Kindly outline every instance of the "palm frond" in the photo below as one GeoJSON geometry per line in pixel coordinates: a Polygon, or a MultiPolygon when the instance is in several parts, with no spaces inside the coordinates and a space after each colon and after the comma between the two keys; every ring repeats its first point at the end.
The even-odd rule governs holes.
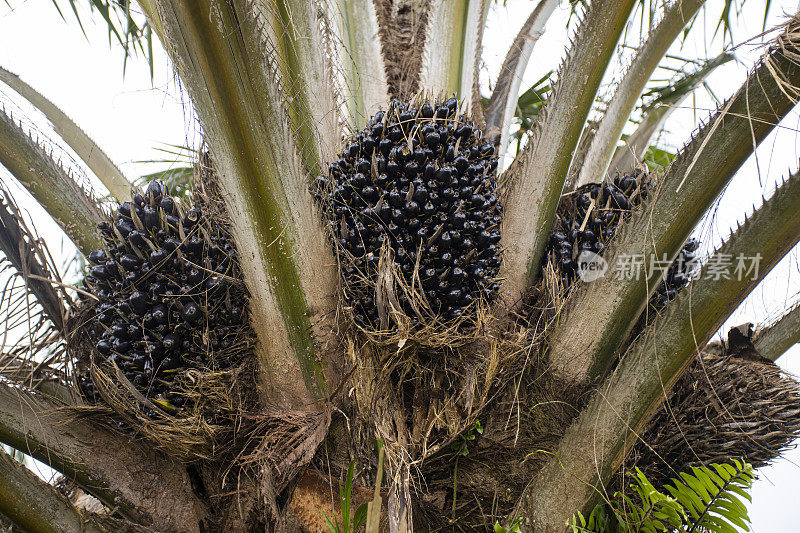
{"type": "Polygon", "coordinates": [[[543,252],[555,213],[556,207],[567,176],[570,164],[601,81],[625,24],[634,5],[635,0],[613,1],[600,0],[592,2],[575,37],[567,59],[559,72],[558,81],[538,124],[536,133],[504,177],[509,184],[503,226],[503,239],[501,243],[505,253],[499,276],[504,280],[501,287],[501,301],[510,306],[516,305],[531,282],[538,277],[543,252]]]}
{"type": "Polygon", "coordinates": [[[0,162],[23,187],[27,189],[70,238],[84,255],[104,245],[96,226],[105,219],[97,202],[83,186],[72,176],[35,140],[4,110],[0,113],[0,162]]]}
{"type": "Polygon", "coordinates": [[[579,511],[569,523],[573,533],[608,533],[619,530],[639,533],[674,530],[687,532],[698,531],[709,533],[729,533],[738,527],[747,532],[749,520],[747,509],[740,498],[750,501],[749,491],[754,477],[752,466],[735,459],[731,462],[691,468],[691,473],[683,472],[660,490],[638,469],[633,476],[634,480],[625,493],[616,492],[608,513],[603,504],[597,505],[587,520],[579,511]]]}
{"type": "Polygon", "coordinates": [[[555,512],[569,517],[569,509],[582,509],[595,493],[595,486],[603,486],[620,466],[644,425],[653,414],[694,356],[710,339],[726,319],[772,269],[800,240],[800,221],[787,222],[789,216],[800,208],[800,171],[789,177],[763,206],[753,213],[710,258],[700,271],[699,276],[629,348],[614,371],[593,395],[588,404],[565,434],[553,457],[527,487],[516,514],[551,524],[555,512]],[[733,272],[726,277],[713,274],[720,263],[739,258],[759,258],[757,271],[733,272]],[[572,474],[564,477],[563,470],[572,474]]]}
{"type": "Polygon", "coordinates": [[[249,250],[241,258],[260,345],[265,390],[275,396],[274,402],[308,406],[310,395],[323,394],[323,356],[316,352],[314,339],[323,347],[335,319],[336,263],[308,189],[309,177],[299,156],[298,143],[304,139],[293,135],[294,120],[288,110],[281,68],[275,63],[282,52],[265,28],[262,13],[252,13],[245,1],[228,4],[206,1],[190,6],[175,0],[156,1],[167,40],[167,48],[194,103],[210,147],[216,173],[239,250],[249,250]]]}
{"type": "Polygon", "coordinates": [[[682,30],[704,4],[706,0],[686,0],[673,3],[665,9],[662,19],[651,32],[646,42],[639,48],[635,57],[620,81],[600,121],[588,151],[584,159],[575,186],[579,187],[587,183],[600,181],[604,178],[615,148],[625,126],[646,84],[674,41],[678,38],[682,30]]]}
{"type": "Polygon", "coordinates": [[[547,99],[552,93],[551,78],[554,72],[550,71],[544,75],[519,96],[514,111],[514,122],[517,126],[517,130],[510,135],[517,144],[516,156],[519,155],[523,140],[527,140],[532,133],[535,127],[539,116],[547,101],[547,99]]]}
{"type": "MultiPolygon", "coordinates": [[[[131,0],[66,0],[81,30],[85,33],[80,12],[85,2],[93,13],[97,12],[106,24],[108,29],[109,41],[115,41],[123,48],[123,71],[130,56],[141,54],[149,64],[151,78],[153,74],[154,62],[152,43],[152,33],[150,25],[139,16],[131,10],[131,0]]],[[[58,13],[64,18],[59,2],[64,0],[51,0],[58,13]]]]}
{"type": "Polygon", "coordinates": [[[651,140],[657,131],[661,129],[674,110],[678,108],[683,100],[687,97],[718,67],[734,59],[732,54],[724,52],[714,58],[704,62],[696,69],[666,85],[649,90],[642,96],[648,101],[643,108],[643,116],[637,127],[631,135],[623,139],[625,143],[623,147],[618,147],[609,165],[610,172],[624,173],[635,167],[638,162],[642,160],[651,140]]]}
{"type": "MultiPolygon", "coordinates": [[[[685,240],[734,175],[759,144],[795,106],[796,98],[794,86],[800,86],[800,66],[794,60],[797,48],[798,20],[793,20],[759,66],[753,70],[742,86],[681,151],[659,181],[657,191],[638,215],[632,218],[612,248],[608,259],[613,264],[620,257],[641,254],[651,255],[671,261],[676,257],[685,240]]],[[[594,283],[572,300],[569,309],[592,308],[594,313],[574,313],[569,311],[551,340],[551,360],[556,368],[577,379],[596,377],[606,371],[618,348],[625,340],[660,280],[658,269],[636,279],[619,279],[610,276],[594,283]]]]}
{"type": "Polygon", "coordinates": [[[509,139],[509,131],[514,117],[518,108],[517,101],[521,83],[531,57],[535,45],[539,38],[543,34],[547,21],[554,11],[558,4],[558,0],[540,0],[527,19],[520,30],[506,55],[496,82],[495,87],[487,104],[485,112],[488,138],[499,139],[498,150],[498,158],[503,162],[509,139]]]}
{"type": "Polygon", "coordinates": [[[754,341],[754,344],[759,353],[770,360],[775,361],[789,350],[793,346],[800,341],[800,305],[795,305],[778,320],[760,331],[754,341]]]}
{"type": "Polygon", "coordinates": [[[0,318],[4,332],[0,348],[0,376],[34,389],[46,382],[66,383],[65,335],[65,324],[71,313],[73,305],[70,295],[66,290],[44,242],[28,225],[23,214],[6,188],[0,188],[0,250],[5,256],[0,263],[0,270],[3,274],[3,284],[0,302],[0,318]]]}
{"type": "Polygon", "coordinates": [[[131,185],[119,169],[91,138],[86,134],[64,113],[50,101],[14,74],[0,67],[0,80],[22,96],[44,115],[52,124],[55,131],[64,142],[78,155],[109,191],[119,202],[129,200],[131,196],[130,191],[131,185]]]}

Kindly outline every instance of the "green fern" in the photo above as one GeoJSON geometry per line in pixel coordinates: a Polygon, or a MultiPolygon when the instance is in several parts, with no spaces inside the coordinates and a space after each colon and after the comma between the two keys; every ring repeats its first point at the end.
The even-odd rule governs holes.
{"type": "Polygon", "coordinates": [[[743,499],[750,501],[749,491],[753,480],[753,469],[749,463],[734,460],[731,464],[713,464],[708,467],[692,467],[692,473],[682,472],[661,490],[657,490],[641,471],[637,470],[630,488],[631,495],[616,493],[613,502],[595,507],[588,517],[584,517],[579,511],[566,523],[574,533],[654,533],[662,531],[671,531],[681,533],[733,533],[737,531],[749,531],[749,518],[743,499]]]}
{"type": "Polygon", "coordinates": [[[686,473],[680,473],[681,480],[673,479],[674,486],[669,485],[665,487],[670,493],[691,515],[690,526],[686,529],[687,533],[698,532],[735,532],[737,527],[748,532],[749,519],[743,499],[750,501],[750,496],[747,491],[751,488],[753,479],[752,466],[748,463],[740,462],[734,459],[733,464],[712,464],[713,469],[706,467],[692,467],[693,475],[686,473]]]}

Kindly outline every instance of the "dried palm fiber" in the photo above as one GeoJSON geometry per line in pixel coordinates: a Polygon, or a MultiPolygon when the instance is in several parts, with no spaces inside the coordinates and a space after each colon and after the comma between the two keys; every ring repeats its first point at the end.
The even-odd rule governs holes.
{"type": "Polygon", "coordinates": [[[390,95],[395,98],[407,98],[416,93],[419,88],[422,59],[426,35],[426,27],[430,10],[431,0],[375,0],[375,8],[379,23],[379,35],[390,95]]]}
{"type": "Polygon", "coordinates": [[[546,356],[546,333],[556,325],[560,311],[566,303],[574,287],[564,287],[557,271],[549,264],[543,276],[530,292],[525,316],[517,316],[510,334],[520,336],[511,343],[523,347],[511,370],[495,380],[494,391],[475,418],[482,426],[482,434],[468,426],[445,446],[418,463],[417,484],[425,488],[415,510],[429,525],[448,529],[456,521],[463,530],[491,531],[496,521],[503,522],[516,504],[524,488],[548,457],[546,452],[554,450],[562,435],[585,400],[584,391],[570,383],[565,383],[552,376],[546,356]],[[455,469],[455,451],[466,445],[466,455],[460,456],[455,469]],[[467,440],[463,437],[472,435],[476,438],[467,440]],[[455,515],[453,499],[455,495],[455,515]]]}
{"type": "MultiPolygon", "coordinates": [[[[431,524],[449,527],[454,517],[463,530],[491,531],[496,521],[502,522],[514,508],[523,490],[548,457],[547,452],[555,450],[564,430],[577,413],[581,400],[577,391],[566,383],[559,383],[545,378],[546,366],[543,361],[539,366],[539,381],[532,371],[526,379],[508,385],[502,396],[485,408],[478,418],[482,424],[483,434],[471,433],[477,438],[465,441],[461,436],[435,456],[429,458],[421,464],[418,485],[426,487],[419,507],[431,524]],[[457,458],[456,470],[456,452],[462,444],[466,445],[466,454],[457,458]],[[455,514],[453,513],[455,488],[455,514]]],[[[462,435],[471,434],[469,428],[462,435]]]]}
{"type": "Polygon", "coordinates": [[[4,256],[0,264],[0,270],[7,275],[0,296],[0,314],[3,318],[6,333],[0,357],[0,375],[31,388],[45,387],[48,393],[68,402],[69,396],[64,386],[67,382],[64,353],[65,349],[63,339],[64,323],[74,311],[74,303],[61,278],[45,243],[28,224],[25,215],[16,203],[8,189],[0,186],[0,250],[4,256]]]}
{"type": "Polygon", "coordinates": [[[759,357],[752,357],[754,350],[730,350],[718,342],[706,347],[668,394],[667,399],[641,433],[640,438],[624,462],[625,472],[638,467],[657,485],[694,465],[725,462],[731,459],[744,459],[757,468],[768,464],[786,450],[800,434],[800,384],[772,362],[759,357]]]}
{"type": "Polygon", "coordinates": [[[236,384],[250,382],[255,370],[251,360],[253,337],[250,327],[246,289],[242,283],[235,248],[223,220],[215,220],[213,210],[202,210],[211,202],[197,189],[190,199],[180,202],[169,194],[162,182],[153,181],[144,193],[134,193],[132,202],[123,202],[109,221],[100,225],[107,248],[93,251],[88,258],[93,265],[84,280],[84,287],[94,298],[87,298],[69,336],[70,348],[78,362],[75,378],[89,405],[81,409],[108,416],[111,408],[118,428],[149,438],[159,448],[182,459],[205,458],[227,450],[232,444],[228,436],[250,396],[236,384]]]}
{"type": "MultiPolygon", "coordinates": [[[[496,325],[485,319],[483,329],[448,348],[417,344],[413,339],[397,339],[393,346],[358,337],[351,339],[350,360],[356,369],[348,385],[356,416],[350,418],[350,426],[358,432],[381,437],[386,443],[390,477],[409,467],[414,517],[433,529],[451,526],[454,483],[457,488],[456,504],[458,523],[465,528],[489,529],[511,511],[524,487],[547,457],[534,451],[553,450],[581,403],[581,391],[552,379],[543,350],[545,333],[553,324],[565,300],[562,293],[544,288],[544,281],[535,288],[539,294],[527,317],[519,317],[500,337],[489,334],[496,325]],[[458,459],[458,469],[454,472],[455,448],[462,446],[466,434],[477,438],[467,441],[469,453],[458,459]],[[443,349],[451,350],[446,356],[427,355],[443,349]],[[480,421],[484,433],[476,433],[473,423],[480,421]]],[[[559,278],[552,271],[546,283],[558,283],[559,278]]],[[[317,467],[322,471],[330,471],[324,461],[317,467]]],[[[368,475],[360,483],[369,485],[368,475]]]]}

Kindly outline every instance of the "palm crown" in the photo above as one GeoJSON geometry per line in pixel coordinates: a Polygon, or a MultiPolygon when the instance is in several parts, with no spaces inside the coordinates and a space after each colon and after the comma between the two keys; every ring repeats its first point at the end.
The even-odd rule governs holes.
{"type": "MultiPolygon", "coordinates": [[[[672,108],[729,54],[708,62],[650,104],[636,130],[617,146],[646,84],[670,47],[704,4],[702,0],[667,2],[597,120],[586,123],[636,0],[594,0],[576,8],[580,21],[550,90],[520,93],[520,81],[556,0],[537,2],[506,57],[489,99],[481,97],[478,80],[488,0],[347,0],[323,2],[308,0],[138,0],[141,16],[128,4],[91,3],[107,16],[117,10],[141,50],[155,34],[173,62],[200,120],[205,142],[192,173],[192,194],[173,197],[159,180],[138,191],[89,137],[49,101],[13,74],[0,69],[0,79],[39,109],[119,204],[111,214],[5,111],[0,116],[0,162],[53,218],[89,262],[81,287],[69,287],[5,188],[0,213],[0,247],[41,315],[30,339],[2,356],[9,379],[0,382],[0,440],[46,463],[107,506],[105,514],[88,513],[13,465],[0,461],[0,491],[15,496],[1,511],[31,530],[97,530],[242,531],[257,527],[326,530],[319,507],[350,525],[350,501],[371,502],[369,521],[383,519],[391,531],[453,527],[479,531],[504,522],[528,531],[558,531],[576,511],[589,511],[604,489],[627,487],[626,473],[635,465],[654,479],[668,478],[659,452],[676,468],[744,459],[759,467],[778,455],[800,429],[794,408],[798,385],[771,363],[798,340],[797,308],[757,336],[737,330],[726,344],[708,342],[749,293],[800,240],[800,177],[792,173],[700,267],[690,285],[685,265],[697,248],[688,238],[743,163],[795,105],[800,74],[797,19],[788,19],[740,89],[715,112],[660,173],[638,165],[672,108]],[[607,275],[585,284],[586,254],[611,266],[639,256],[660,258],[665,267],[634,276],[607,275]],[[708,275],[724,258],[759,257],[759,269],[732,276],[708,275]],[[331,506],[325,496],[352,459],[361,469],[347,474],[347,497],[331,506]],[[496,158],[508,158],[514,120],[521,121],[520,150],[504,171],[496,158]],[[738,403],[736,413],[708,414],[708,397],[738,403]],[[691,458],[676,434],[711,442],[691,458]],[[665,399],[684,414],[679,421],[660,405],[665,399]]],[[[749,469],[736,462],[726,481],[747,484],[749,469]]],[[[11,323],[29,301],[3,304],[11,323]]],[[[699,480],[716,480],[714,471],[695,470],[699,480]]]]}

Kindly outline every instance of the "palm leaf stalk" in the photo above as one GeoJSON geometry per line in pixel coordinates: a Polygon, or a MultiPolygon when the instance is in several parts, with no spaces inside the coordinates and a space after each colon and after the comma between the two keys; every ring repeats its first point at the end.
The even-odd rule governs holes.
{"type": "Polygon", "coordinates": [[[557,204],[567,176],[571,160],[601,81],[635,1],[607,2],[600,0],[591,3],[575,38],[567,59],[561,70],[551,98],[543,111],[534,137],[512,167],[507,172],[511,184],[506,201],[506,212],[503,223],[503,240],[504,256],[500,274],[503,279],[500,298],[504,305],[515,306],[519,304],[525,291],[538,276],[542,256],[557,204]]]}
{"type": "Polygon", "coordinates": [[[80,532],[97,533],[106,529],[96,526],[89,517],[85,517],[62,495],[54,488],[37,477],[33,473],[2,450],[0,452],[0,512],[27,531],[38,532],[76,533],[80,532]]]}
{"type": "Polygon", "coordinates": [[[636,56],[620,82],[601,119],[581,167],[576,186],[600,180],[604,177],[615,148],[630,115],[646,84],[677,37],[704,4],[704,0],[673,2],[664,12],[661,21],[650,33],[647,40],[638,50],[636,56]]]}
{"type": "MultiPolygon", "coordinates": [[[[677,255],[683,243],[731,178],[769,132],[793,109],[796,100],[791,86],[800,84],[800,69],[793,58],[796,35],[794,21],[779,38],[778,42],[742,86],[709,121],[680,153],[659,181],[657,193],[646,208],[628,224],[628,228],[615,244],[610,260],[613,265],[617,257],[641,254],[671,260],[677,255]]],[[[617,279],[611,276],[593,284],[572,302],[576,309],[590,301],[601,306],[590,318],[587,314],[568,313],[551,340],[551,361],[556,369],[578,379],[592,379],[605,373],[634,324],[629,318],[639,316],[660,280],[657,269],[636,280],[617,279]]]]}
{"type": "Polygon", "coordinates": [[[501,162],[505,162],[505,155],[508,148],[511,125],[518,107],[517,101],[523,76],[532,55],[534,47],[539,38],[544,32],[547,21],[554,11],[558,4],[558,0],[541,0],[530,14],[517,35],[512,46],[505,58],[492,94],[486,107],[486,129],[488,137],[498,139],[498,157],[501,162]]]}
{"type": "Polygon", "coordinates": [[[166,457],[153,454],[150,446],[134,442],[118,433],[81,420],[60,409],[60,404],[40,395],[25,391],[4,382],[0,382],[0,440],[53,468],[129,520],[145,526],[156,524],[160,527],[177,531],[188,531],[190,524],[197,524],[205,518],[207,512],[192,491],[187,470],[166,457]],[[158,479],[159,489],[153,492],[153,481],[158,479]]]}
{"type": "Polygon", "coordinates": [[[551,524],[568,509],[582,509],[602,492],[603,485],[618,468],[644,425],[692,359],[744,299],[772,269],[800,240],[800,223],[787,223],[791,213],[800,207],[800,173],[795,173],[786,180],[769,200],[751,215],[709,259],[699,277],[654,325],[638,337],[624,355],[615,371],[592,397],[589,403],[566,433],[553,457],[528,486],[514,514],[527,517],[534,524],[551,524]],[[760,257],[757,273],[717,279],[708,273],[719,258],[760,257]]]}
{"type": "Polygon", "coordinates": [[[427,33],[422,60],[421,83],[423,89],[433,93],[441,91],[471,100],[475,77],[477,73],[475,59],[480,50],[479,33],[470,30],[482,26],[488,4],[481,0],[436,1],[432,2],[428,16],[427,33]]]}
{"type": "Polygon", "coordinates": [[[87,254],[90,250],[102,247],[102,241],[96,227],[103,219],[101,210],[96,203],[65,169],[51,159],[50,155],[17,124],[10,115],[0,111],[0,162],[34,197],[47,211],[83,254],[87,254]]]}
{"type": "Polygon", "coordinates": [[[18,93],[45,115],[52,124],[55,131],[73,150],[97,177],[109,191],[111,195],[119,201],[130,200],[130,191],[131,185],[119,169],[91,138],[87,135],[62,111],[40,93],[14,74],[0,67],[0,80],[18,93]]]}
{"type": "MultiPolygon", "coordinates": [[[[318,13],[314,2],[310,0],[281,0],[273,2],[262,2],[253,13],[246,14],[257,24],[268,23],[271,31],[261,27],[254,28],[255,35],[263,40],[268,54],[272,53],[275,65],[267,68],[278,68],[272,75],[279,75],[290,102],[285,111],[291,117],[299,154],[307,172],[311,175],[318,174],[322,169],[323,162],[331,160],[340,141],[341,135],[332,78],[333,73],[320,51],[325,49],[324,37],[319,30],[320,24],[331,24],[330,17],[318,13]],[[322,21],[317,19],[326,16],[322,21]]],[[[245,5],[238,7],[244,13],[245,5]]]]}
{"type": "MultiPolygon", "coordinates": [[[[497,188],[491,152],[495,136],[507,140],[526,63],[555,2],[540,2],[516,39],[485,113],[492,139],[486,142],[476,88],[488,1],[243,0],[142,0],[139,5],[174,63],[200,119],[206,147],[194,172],[198,204],[213,209],[210,220],[230,228],[249,301],[249,316],[222,301],[220,314],[250,317],[256,342],[243,366],[218,372],[235,380],[204,389],[216,373],[197,368],[190,373],[198,395],[215,402],[213,411],[182,418],[179,395],[147,396],[116,366],[128,364],[121,336],[138,333],[139,323],[113,305],[84,302],[77,315],[106,340],[83,347],[83,323],[72,332],[67,361],[97,379],[101,358],[119,371],[113,384],[135,399],[135,407],[112,401],[108,387],[93,401],[85,391],[73,394],[69,408],[20,381],[0,381],[0,440],[53,467],[114,511],[114,527],[188,532],[293,527],[326,531],[317,502],[326,500],[342,464],[349,472],[345,491],[370,499],[370,533],[383,515],[392,533],[451,527],[479,531],[503,521],[526,531],[560,531],[577,510],[586,511],[611,480],[668,391],[722,323],[800,238],[800,227],[789,215],[800,208],[800,175],[791,176],[713,255],[697,280],[655,320],[641,320],[658,277],[637,282],[606,279],[573,294],[550,322],[551,303],[564,300],[540,276],[543,253],[571,165],[606,69],[637,1],[595,0],[589,4],[555,84],[521,153],[502,177],[506,210],[502,223],[495,193],[466,195],[473,206],[488,198],[493,210],[481,239],[504,248],[500,280],[491,279],[485,294],[500,288],[490,317],[477,317],[482,328],[438,330],[440,323],[415,308],[419,328],[405,329],[392,270],[391,249],[374,256],[381,276],[367,280],[364,302],[374,294],[382,324],[399,316],[397,329],[375,331],[348,320],[355,303],[348,299],[347,256],[330,244],[348,237],[346,224],[327,228],[311,193],[325,200],[337,151],[339,197],[352,195],[359,180],[350,167],[381,167],[375,145],[387,139],[409,173],[439,145],[453,148],[454,165],[482,171],[480,187],[497,188]],[[704,277],[714,260],[739,253],[762,256],[758,274],[741,279],[704,277]],[[221,428],[207,453],[179,454],[163,443],[211,426],[221,428]],[[367,119],[389,96],[409,100],[420,90],[443,95],[438,106],[392,104],[397,116],[367,119]],[[543,430],[536,414],[553,406],[560,409],[543,430]],[[459,104],[452,95],[472,104],[471,116],[458,114],[459,104]],[[370,439],[382,443],[377,469],[370,439]],[[442,506],[431,502],[433,493],[446,495],[442,506]],[[636,324],[646,324],[640,336],[630,335],[636,324]],[[258,367],[257,379],[246,379],[251,366],[258,367]],[[508,398],[519,416],[509,418],[508,398]],[[354,134],[343,149],[344,131],[354,134]],[[472,160],[454,158],[460,149],[472,160]]],[[[795,104],[799,73],[794,20],[742,87],[684,149],[611,243],[606,258],[652,251],[671,260],[745,159],[795,104]]],[[[96,202],[8,117],[0,131],[0,161],[25,186],[88,256],[98,276],[118,260],[117,278],[139,283],[145,254],[119,234],[102,253],[87,253],[103,244],[94,225],[104,218],[96,202]]],[[[699,9],[699,2],[669,4],[619,91],[621,103],[608,124],[623,125],[659,59],[685,23],[683,9],[699,9]]],[[[179,218],[175,200],[155,188],[115,211],[118,225],[139,208],[157,213],[150,236],[161,245],[197,221],[179,218]]],[[[192,328],[191,292],[164,296],[147,281],[154,294],[124,293],[128,307],[141,307],[151,340],[168,341],[159,333],[175,302],[184,328],[192,328]]],[[[15,255],[12,216],[0,243],[12,266],[22,265],[23,249],[15,255]]],[[[204,279],[184,242],[179,242],[181,276],[204,279]]],[[[430,193],[418,184],[390,200],[414,213],[413,199],[430,193]]],[[[86,287],[108,303],[115,287],[89,276],[86,287]]],[[[465,271],[432,269],[440,281],[464,279],[465,271]]],[[[146,344],[148,362],[177,341],[146,344]]],[[[53,299],[53,285],[29,285],[34,296],[53,299]]],[[[0,488],[21,479],[14,471],[0,469],[0,488]]],[[[329,524],[353,524],[332,505],[329,524]]],[[[43,527],[58,531],[58,518],[40,512],[43,527]]],[[[35,92],[21,90],[37,107],[47,107],[35,92]]],[[[167,279],[162,261],[146,270],[167,279]]],[[[43,490],[42,499],[57,507],[64,502],[43,490]]],[[[463,241],[458,245],[484,253],[483,244],[463,241]]],[[[443,283],[452,302],[464,294],[443,283]]],[[[38,363],[3,354],[12,364],[38,363]]],[[[428,288],[418,301],[441,296],[428,288]]],[[[218,331],[201,331],[222,345],[218,331]]],[[[168,255],[153,245],[149,258],[168,255]]],[[[451,214],[469,226],[466,212],[451,214]]],[[[601,143],[616,145],[618,132],[601,143]]],[[[360,211],[368,225],[374,211],[360,211]]],[[[496,256],[481,259],[494,269],[496,256]]],[[[65,507],[62,520],[76,516],[65,507]]]]}
{"type": "Polygon", "coordinates": [[[795,306],[778,320],[759,332],[754,342],[756,350],[763,356],[773,361],[775,361],[783,355],[791,348],[800,341],[800,306],[795,306]]]}
{"type": "Polygon", "coordinates": [[[716,57],[704,62],[702,66],[680,78],[666,87],[657,91],[658,97],[643,108],[643,116],[637,127],[625,141],[624,146],[617,148],[609,166],[609,172],[623,173],[628,169],[635,167],[642,159],[650,144],[652,138],[663,126],[673,111],[679,108],[682,102],[718,67],[730,61],[735,57],[731,54],[724,52],[716,57]]]}
{"type": "MultiPolygon", "coordinates": [[[[324,391],[324,367],[315,354],[313,334],[324,341],[331,328],[329,321],[334,318],[335,262],[307,191],[308,183],[296,146],[302,140],[306,150],[314,151],[313,138],[296,139],[291,133],[277,79],[279,75],[265,59],[261,45],[270,46],[264,39],[261,16],[238,4],[220,6],[211,1],[192,7],[178,1],[160,1],[156,3],[166,33],[167,47],[196,106],[210,146],[239,248],[255,252],[243,256],[247,284],[251,292],[254,319],[261,343],[261,357],[266,375],[263,384],[279,404],[308,405],[324,391]]],[[[280,54],[280,48],[266,51],[280,54]]],[[[294,73],[302,72],[298,65],[294,73]]]]}
{"type": "Polygon", "coordinates": [[[342,41],[338,46],[341,58],[339,61],[346,76],[345,93],[346,102],[349,113],[349,123],[354,130],[365,128],[367,119],[389,100],[388,87],[381,54],[381,47],[378,35],[379,27],[375,5],[370,0],[339,0],[338,17],[342,41]]]}

